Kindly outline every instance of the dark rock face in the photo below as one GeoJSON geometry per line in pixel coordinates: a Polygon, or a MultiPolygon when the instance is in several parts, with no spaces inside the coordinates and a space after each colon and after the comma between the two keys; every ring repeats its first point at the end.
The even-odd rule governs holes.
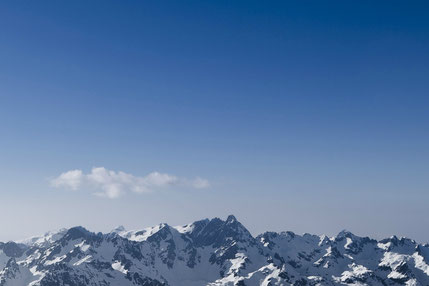
{"type": "Polygon", "coordinates": [[[246,241],[253,242],[254,239],[247,229],[239,222],[237,220],[234,216],[230,215],[225,222],[217,218],[211,220],[207,220],[199,221],[195,223],[195,229],[189,235],[193,242],[196,247],[207,246],[212,245],[215,247],[219,247],[232,240],[237,241],[246,241]]]}
{"type": "Polygon", "coordinates": [[[129,279],[136,285],[147,286],[167,286],[167,284],[159,282],[160,281],[155,280],[145,277],[139,277],[141,276],[137,273],[133,273],[135,274],[129,279]]]}
{"type": "Polygon", "coordinates": [[[82,227],[74,227],[64,231],[55,239],[49,241],[42,239],[43,243],[18,244],[14,242],[0,243],[0,286],[15,285],[54,286],[123,286],[134,285],[157,286],[218,286],[241,285],[251,286],[264,285],[311,285],[315,286],[360,285],[376,286],[413,285],[429,285],[429,245],[420,245],[409,239],[393,237],[378,242],[367,237],[358,237],[344,230],[332,238],[307,234],[299,235],[289,232],[267,232],[255,237],[233,216],[229,216],[225,221],[218,218],[201,220],[181,227],[173,227],[163,224],[145,230],[128,232],[122,227],[108,234],[94,233],[82,227]]]}
{"type": "Polygon", "coordinates": [[[26,248],[24,245],[21,245],[21,246],[14,242],[6,242],[8,243],[4,243],[0,244],[0,249],[9,257],[21,257],[24,252],[26,248]]]}

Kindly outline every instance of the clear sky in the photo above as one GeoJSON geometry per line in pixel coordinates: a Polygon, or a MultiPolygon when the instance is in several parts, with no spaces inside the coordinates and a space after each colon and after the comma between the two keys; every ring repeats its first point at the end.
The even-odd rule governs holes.
{"type": "Polygon", "coordinates": [[[107,231],[120,224],[130,228],[141,228],[159,223],[184,224],[198,219],[233,214],[255,234],[268,230],[334,234],[343,229],[377,238],[394,234],[408,236],[424,242],[429,241],[429,5],[427,1],[75,1],[8,1],[0,1],[0,194],[2,218],[0,240],[17,239],[56,228],[82,225],[96,231],[107,231]]]}

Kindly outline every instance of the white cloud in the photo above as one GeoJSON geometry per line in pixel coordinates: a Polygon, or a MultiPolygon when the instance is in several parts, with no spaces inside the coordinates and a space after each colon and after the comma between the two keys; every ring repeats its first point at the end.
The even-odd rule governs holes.
{"type": "Polygon", "coordinates": [[[147,182],[147,183],[152,185],[157,186],[173,185],[178,183],[179,181],[179,179],[175,176],[170,175],[168,174],[164,174],[157,172],[152,172],[143,179],[147,182]]]}
{"type": "Polygon", "coordinates": [[[51,180],[51,186],[59,188],[61,187],[76,190],[84,187],[91,188],[96,190],[96,195],[111,198],[116,198],[129,191],[140,193],[147,193],[163,187],[179,186],[200,189],[209,187],[209,182],[205,179],[198,177],[191,180],[164,173],[153,172],[143,177],[136,176],[120,171],[115,171],[109,170],[103,167],[93,167],[90,173],[85,174],[80,170],[72,170],[63,173],[51,180]]]}
{"type": "Polygon", "coordinates": [[[77,190],[80,186],[82,182],[83,176],[83,174],[81,170],[71,170],[69,171],[61,174],[56,178],[52,180],[51,181],[51,185],[55,187],[65,187],[69,188],[73,190],[77,190]]]}

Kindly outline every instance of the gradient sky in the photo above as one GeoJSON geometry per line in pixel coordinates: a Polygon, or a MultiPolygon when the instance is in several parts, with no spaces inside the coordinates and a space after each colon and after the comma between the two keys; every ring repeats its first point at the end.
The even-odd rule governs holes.
{"type": "Polygon", "coordinates": [[[18,239],[63,227],[82,225],[94,231],[107,231],[121,224],[133,230],[163,222],[176,225],[207,217],[225,217],[232,212],[254,235],[266,230],[334,234],[343,229],[377,238],[393,235],[408,236],[423,242],[429,241],[429,5],[426,1],[43,1],[8,1],[0,2],[0,212],[2,216],[0,240],[18,239]],[[53,187],[49,181],[66,171],[78,169],[87,174],[95,166],[143,177],[155,171],[183,178],[205,178],[211,186],[200,190],[184,185],[141,194],[130,192],[114,199],[97,196],[85,185],[76,190],[53,187]]]}

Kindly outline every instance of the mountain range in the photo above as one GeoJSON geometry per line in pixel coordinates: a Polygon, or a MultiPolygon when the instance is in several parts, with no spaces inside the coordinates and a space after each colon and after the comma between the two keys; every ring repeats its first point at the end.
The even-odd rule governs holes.
{"type": "Polygon", "coordinates": [[[139,230],[129,231],[120,226],[109,233],[94,233],[80,226],[53,232],[21,241],[0,243],[0,286],[82,286],[133,285],[156,286],[213,286],[296,285],[321,286],[328,285],[429,285],[429,245],[417,243],[411,239],[393,236],[379,241],[366,237],[357,236],[345,230],[333,237],[306,234],[300,235],[290,232],[266,232],[255,237],[231,214],[225,221],[218,218],[201,220],[186,225],[173,227],[163,223],[156,226],[139,230]]]}

